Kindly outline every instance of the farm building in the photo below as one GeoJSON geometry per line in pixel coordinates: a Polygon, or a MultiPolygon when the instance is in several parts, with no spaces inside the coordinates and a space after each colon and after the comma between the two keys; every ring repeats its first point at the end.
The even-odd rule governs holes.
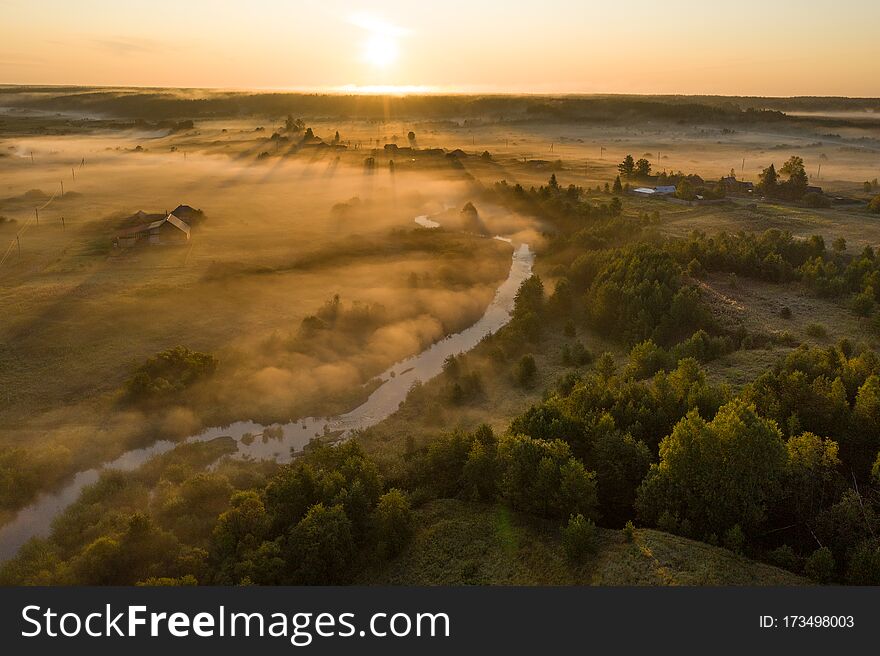
{"type": "Polygon", "coordinates": [[[639,187],[632,190],[632,193],[642,196],[653,197],[671,195],[676,192],[676,187],[671,185],[664,185],[666,186],[646,187],[639,187]]]}
{"type": "Polygon", "coordinates": [[[189,243],[191,233],[190,225],[170,212],[168,215],[161,219],[127,228],[118,232],[114,240],[114,246],[121,248],[129,248],[141,243],[146,243],[150,245],[177,245],[189,243]]]}
{"type": "Polygon", "coordinates": [[[721,182],[727,192],[736,193],[753,193],[754,189],[754,184],[751,182],[741,181],[732,176],[726,176],[721,179],[721,182]]]}

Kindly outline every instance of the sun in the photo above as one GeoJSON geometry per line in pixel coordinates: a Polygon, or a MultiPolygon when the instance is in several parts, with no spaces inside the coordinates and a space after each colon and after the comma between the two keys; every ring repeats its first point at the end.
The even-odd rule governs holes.
{"type": "Polygon", "coordinates": [[[379,68],[386,68],[393,64],[398,58],[399,50],[396,40],[391,36],[386,34],[374,33],[364,42],[363,51],[363,57],[364,61],[373,66],[379,68]]]}

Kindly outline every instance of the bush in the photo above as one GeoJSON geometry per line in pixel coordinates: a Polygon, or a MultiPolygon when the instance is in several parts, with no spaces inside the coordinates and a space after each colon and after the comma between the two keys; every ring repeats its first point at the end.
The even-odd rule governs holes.
{"type": "Polygon", "coordinates": [[[518,363],[515,372],[515,378],[518,385],[524,388],[532,387],[537,377],[537,366],[532,355],[528,354],[523,356],[518,363]]]}
{"type": "Polygon", "coordinates": [[[880,214],[880,195],[876,195],[869,203],[868,206],[868,210],[874,213],[880,214]]]}
{"type": "Polygon", "coordinates": [[[181,345],[158,353],[140,366],[126,384],[126,394],[131,401],[145,401],[171,397],[199,381],[211,376],[216,370],[218,360],[212,355],[191,350],[181,345]]]}
{"type": "Polygon", "coordinates": [[[723,543],[725,548],[738,554],[743,552],[742,551],[746,541],[745,536],[739,524],[736,524],[725,532],[723,543]]]}
{"type": "Polygon", "coordinates": [[[806,561],[804,570],[807,577],[819,583],[827,584],[832,580],[835,568],[835,561],[833,556],[831,550],[826,547],[821,547],[808,557],[806,561]]]}
{"type": "Polygon", "coordinates": [[[827,329],[823,325],[815,323],[810,323],[806,328],[806,334],[811,337],[818,339],[823,339],[827,337],[827,329]]]}
{"type": "Polygon", "coordinates": [[[788,544],[784,544],[779,547],[771,551],[768,555],[768,559],[772,564],[792,572],[797,571],[799,566],[799,559],[792,548],[788,544]]]}
{"type": "Polygon", "coordinates": [[[624,538],[627,543],[632,543],[635,538],[635,527],[632,521],[628,520],[624,526],[622,531],[624,538]]]}
{"type": "Polygon", "coordinates": [[[568,523],[562,530],[562,540],[565,551],[569,559],[576,562],[583,560],[586,555],[596,551],[598,539],[598,531],[594,522],[580,514],[570,516],[568,523]]]}
{"type": "Polygon", "coordinates": [[[811,192],[805,195],[802,200],[803,200],[805,206],[811,208],[827,208],[831,206],[831,199],[821,193],[811,192]]]}

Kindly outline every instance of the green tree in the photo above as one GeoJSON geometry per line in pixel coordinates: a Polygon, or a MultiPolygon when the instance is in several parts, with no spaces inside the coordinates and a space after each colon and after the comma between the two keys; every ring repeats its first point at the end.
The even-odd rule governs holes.
{"type": "Polygon", "coordinates": [[[612,193],[619,194],[623,192],[623,187],[621,182],[620,175],[615,177],[614,182],[612,186],[612,193]]]}
{"type": "Polygon", "coordinates": [[[561,440],[541,440],[522,435],[507,435],[499,441],[500,488],[502,495],[515,509],[542,516],[562,518],[574,513],[580,513],[589,518],[597,518],[598,503],[594,473],[585,471],[582,463],[571,456],[569,446],[561,440]]]}
{"type": "Polygon", "coordinates": [[[352,524],[341,505],[326,506],[321,503],[312,506],[300,522],[289,531],[285,541],[285,558],[289,566],[290,580],[295,584],[318,585],[329,585],[345,583],[351,570],[355,553],[355,546],[352,534],[352,524]]]}
{"type": "Polygon", "coordinates": [[[675,196],[680,199],[690,201],[694,200],[696,197],[696,193],[692,184],[686,179],[682,179],[678,184],[676,188],[675,196]]]}
{"type": "Polygon", "coordinates": [[[618,170],[622,176],[627,177],[632,177],[635,167],[635,162],[632,155],[627,155],[621,164],[618,165],[618,170]]]}
{"type": "Polygon", "coordinates": [[[651,170],[651,163],[647,159],[641,158],[635,164],[635,174],[640,177],[646,177],[650,176],[651,170]]]}
{"type": "Polygon", "coordinates": [[[759,176],[758,190],[765,195],[772,197],[776,195],[778,191],[779,176],[774,165],[771,162],[770,166],[764,169],[759,176]]]}
{"type": "Polygon", "coordinates": [[[825,584],[830,583],[834,576],[835,566],[835,560],[831,550],[826,547],[821,547],[814,552],[806,559],[804,570],[806,575],[811,579],[819,583],[825,584]]]}
{"type": "Polygon", "coordinates": [[[380,497],[374,513],[373,521],[375,526],[380,553],[393,557],[400,553],[413,534],[414,524],[409,499],[403,491],[395,488],[390,490],[380,497]]]}
{"type": "Polygon", "coordinates": [[[752,406],[737,398],[723,406],[711,422],[705,422],[696,411],[689,412],[660,443],[660,462],[652,466],[638,493],[637,506],[640,516],[655,524],[664,512],[690,523],[697,535],[722,535],[735,524],[740,524],[744,531],[751,532],[761,527],[765,520],[768,506],[778,492],[786,461],[786,452],[781,433],[775,423],[759,416],[752,406]]]}
{"type": "Polygon", "coordinates": [[[617,196],[614,196],[611,201],[609,205],[609,212],[612,217],[618,217],[622,214],[623,208],[622,202],[620,200],[617,196]]]}
{"type": "Polygon", "coordinates": [[[788,438],[787,446],[788,460],[784,488],[785,503],[783,505],[792,515],[794,521],[799,523],[810,520],[822,509],[826,507],[836,499],[842,486],[838,470],[841,465],[838,455],[838,444],[832,440],[821,438],[814,434],[807,432],[795,437],[788,438]]]}

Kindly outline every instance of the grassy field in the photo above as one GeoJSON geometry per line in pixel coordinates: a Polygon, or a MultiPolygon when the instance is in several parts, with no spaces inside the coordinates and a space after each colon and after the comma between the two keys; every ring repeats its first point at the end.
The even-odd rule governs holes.
{"type": "Polygon", "coordinates": [[[649,529],[637,529],[633,543],[627,542],[621,531],[600,529],[597,549],[581,564],[574,564],[565,557],[558,525],[516,513],[503,506],[468,503],[454,500],[439,500],[425,505],[416,512],[417,530],[414,539],[401,556],[384,567],[364,573],[360,583],[392,585],[792,585],[804,585],[805,580],[789,572],[753,561],[724,549],[649,529]]]}

